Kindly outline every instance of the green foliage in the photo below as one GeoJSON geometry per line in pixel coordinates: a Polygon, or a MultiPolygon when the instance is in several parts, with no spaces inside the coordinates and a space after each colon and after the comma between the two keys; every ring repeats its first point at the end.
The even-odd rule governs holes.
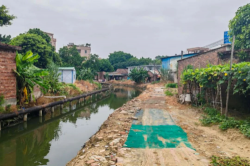
{"type": "Polygon", "coordinates": [[[42,79],[44,79],[44,83],[48,86],[48,91],[52,93],[56,93],[56,92],[60,91],[59,80],[60,79],[58,79],[61,74],[59,73],[58,66],[52,62],[48,65],[47,69],[49,74],[42,79]]]}
{"type": "Polygon", "coordinates": [[[173,96],[173,94],[170,90],[166,90],[165,93],[166,96],[173,96]]]}
{"type": "Polygon", "coordinates": [[[163,81],[167,81],[169,77],[169,70],[162,68],[160,69],[161,79],[163,81]]]}
{"type": "Polygon", "coordinates": [[[147,70],[145,70],[142,68],[136,69],[138,68],[134,68],[130,73],[129,76],[131,79],[137,83],[141,83],[145,81],[145,80],[148,76],[148,74],[147,70]]]}
{"type": "Polygon", "coordinates": [[[98,89],[102,89],[102,85],[98,82],[94,82],[95,86],[96,84],[98,89]]]}
{"type": "Polygon", "coordinates": [[[17,17],[13,15],[10,15],[8,10],[6,6],[2,5],[1,7],[0,5],[0,27],[7,25],[11,25],[12,24],[11,21],[17,17]]]}
{"type": "Polygon", "coordinates": [[[115,70],[119,68],[127,68],[129,66],[133,66],[146,65],[150,65],[148,64],[153,63],[153,60],[149,58],[143,58],[143,57],[139,59],[128,53],[127,53],[120,51],[116,51],[118,52],[111,53],[108,60],[110,61],[111,65],[113,65],[114,69],[115,70]]]}
{"type": "Polygon", "coordinates": [[[44,39],[39,35],[35,34],[25,33],[26,34],[21,34],[11,40],[10,45],[18,46],[22,47],[22,50],[18,52],[24,55],[27,51],[31,51],[35,54],[38,54],[40,57],[38,61],[36,61],[35,65],[40,68],[46,68],[50,61],[53,61],[56,63],[59,63],[54,61],[55,59],[57,58],[53,58],[58,55],[54,52],[54,48],[44,39]]]}
{"type": "Polygon", "coordinates": [[[2,95],[0,95],[0,113],[5,111],[3,105],[5,103],[4,96],[2,95]]]}
{"type": "Polygon", "coordinates": [[[238,52],[237,52],[236,56],[241,60],[239,61],[245,61],[250,57],[248,52],[246,52],[242,50],[238,52]]]}
{"type": "Polygon", "coordinates": [[[222,130],[226,130],[230,128],[235,128],[239,129],[241,133],[245,135],[246,137],[250,138],[250,121],[248,120],[236,120],[235,118],[231,117],[227,118],[224,116],[220,115],[219,111],[216,110],[216,109],[208,107],[206,107],[203,112],[207,114],[203,116],[200,120],[203,125],[206,126],[214,124],[219,124],[219,128],[222,130]]]}
{"type": "Polygon", "coordinates": [[[70,84],[66,84],[66,86],[73,88],[73,89],[79,91],[77,92],[81,93],[81,90],[75,85],[71,83],[70,84]]]}
{"type": "Polygon", "coordinates": [[[184,71],[183,72],[181,77],[182,79],[182,83],[185,84],[197,84],[202,88],[212,88],[216,89],[218,84],[222,84],[226,82],[227,81],[229,76],[232,77],[234,84],[234,93],[240,93],[248,95],[250,87],[250,63],[248,62],[240,62],[242,63],[234,64],[232,65],[232,69],[230,72],[230,66],[229,64],[223,65],[210,65],[206,68],[195,69],[188,69],[184,71]]]}
{"type": "Polygon", "coordinates": [[[232,38],[235,34],[235,48],[238,49],[250,49],[250,27],[250,4],[246,4],[245,6],[239,7],[234,18],[229,22],[229,35],[231,38],[231,42],[232,40],[232,38]]]}
{"type": "Polygon", "coordinates": [[[50,43],[51,40],[48,34],[44,33],[44,32],[37,28],[32,28],[34,29],[28,29],[30,30],[26,33],[35,34],[40,36],[45,40],[46,40],[47,43],[50,43]]]}
{"type": "Polygon", "coordinates": [[[160,82],[161,81],[155,81],[151,82],[151,84],[156,84],[160,82]]]}
{"type": "Polygon", "coordinates": [[[35,56],[31,51],[29,51],[24,55],[17,53],[16,54],[16,69],[14,72],[16,73],[17,81],[17,87],[19,95],[18,94],[20,104],[21,104],[22,92],[25,87],[31,92],[33,91],[33,87],[37,84],[41,87],[47,89],[48,89],[48,86],[45,84],[43,79],[41,78],[48,75],[48,72],[45,70],[38,68],[35,66],[34,65],[35,62],[37,62],[40,56],[36,54],[35,56]]]}
{"type": "Polygon", "coordinates": [[[120,51],[116,51],[116,52],[110,54],[109,56],[109,60],[112,65],[119,63],[124,62],[134,57],[131,55],[131,54],[120,51]]]}
{"type": "Polygon", "coordinates": [[[115,70],[114,69],[112,65],[111,64],[108,59],[102,59],[100,60],[99,61],[99,71],[111,72],[115,70]]]}
{"type": "Polygon", "coordinates": [[[85,61],[82,65],[83,68],[89,68],[95,73],[99,71],[100,64],[99,60],[99,56],[96,54],[91,54],[87,61],[85,61]]]}
{"type": "Polygon", "coordinates": [[[0,33],[0,42],[3,43],[7,44],[10,43],[11,39],[11,36],[10,35],[6,36],[8,35],[3,35],[3,37],[0,33]]]}
{"type": "Polygon", "coordinates": [[[166,84],[166,88],[177,88],[178,86],[178,84],[176,83],[168,83],[170,84],[166,84]]]}
{"type": "Polygon", "coordinates": [[[61,58],[62,64],[61,66],[64,67],[75,67],[76,71],[77,80],[78,78],[79,80],[80,71],[82,68],[82,64],[85,59],[85,57],[81,57],[76,47],[77,46],[73,46],[69,48],[65,46],[64,47],[59,49],[59,57],[61,58]]]}
{"type": "Polygon", "coordinates": [[[95,72],[90,69],[92,68],[87,68],[85,69],[81,69],[79,72],[77,79],[80,80],[93,80],[95,75],[97,74],[95,72]]]}
{"type": "Polygon", "coordinates": [[[212,166],[250,166],[250,165],[249,161],[238,156],[235,156],[231,158],[227,157],[221,157],[213,156],[212,155],[210,164],[212,164],[212,166]]]}
{"type": "Polygon", "coordinates": [[[11,112],[11,105],[7,105],[6,108],[6,112],[11,112]]]}

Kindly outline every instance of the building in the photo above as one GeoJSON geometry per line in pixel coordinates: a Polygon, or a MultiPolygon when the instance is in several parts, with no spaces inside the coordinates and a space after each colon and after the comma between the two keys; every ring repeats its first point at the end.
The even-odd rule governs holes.
{"type": "Polygon", "coordinates": [[[16,76],[13,70],[16,70],[16,63],[15,59],[16,55],[16,51],[21,50],[21,48],[16,46],[7,45],[7,44],[0,43],[0,95],[3,95],[5,100],[4,106],[5,105],[16,105],[17,100],[16,99],[16,76]]]}
{"type": "Polygon", "coordinates": [[[128,69],[118,69],[114,72],[110,72],[108,73],[109,77],[108,80],[115,80],[113,79],[118,80],[127,80],[128,76],[128,69]]]}
{"type": "Polygon", "coordinates": [[[135,68],[139,69],[142,68],[145,70],[150,71],[151,70],[153,72],[157,70],[159,71],[161,67],[161,65],[143,65],[139,66],[131,66],[127,67],[128,69],[128,73],[129,75],[131,71],[135,68]]]}
{"type": "Polygon", "coordinates": [[[59,77],[59,82],[69,83],[73,83],[72,84],[75,82],[76,78],[76,71],[74,67],[59,67],[59,72],[61,75],[59,77]]]}
{"type": "Polygon", "coordinates": [[[181,59],[184,59],[195,55],[198,53],[193,53],[189,54],[184,54],[183,56],[181,55],[168,56],[161,58],[162,64],[162,68],[167,70],[171,70],[172,72],[176,72],[177,70],[177,61],[181,59]]]}
{"type": "Polygon", "coordinates": [[[77,45],[73,44],[75,43],[70,43],[66,46],[69,48],[75,46],[76,46],[77,49],[81,57],[85,57],[89,58],[91,53],[91,44],[88,44],[88,43],[84,45],[85,44],[77,45]]]}
{"type": "Polygon", "coordinates": [[[51,41],[50,40],[51,45],[55,47],[56,50],[56,39],[52,36],[54,36],[54,34],[46,32],[43,33],[45,33],[50,37],[51,41]]]}

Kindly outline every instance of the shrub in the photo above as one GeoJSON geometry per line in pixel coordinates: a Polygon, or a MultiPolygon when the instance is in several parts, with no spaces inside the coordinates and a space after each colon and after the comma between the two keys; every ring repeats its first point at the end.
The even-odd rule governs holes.
{"type": "Polygon", "coordinates": [[[238,121],[233,118],[227,118],[229,119],[225,119],[220,123],[219,128],[222,130],[226,130],[230,128],[238,128],[239,126],[239,121],[238,121]]]}
{"type": "Polygon", "coordinates": [[[4,97],[3,95],[0,95],[0,112],[4,112],[5,111],[3,106],[4,102],[5,102],[4,97]]]}
{"type": "Polygon", "coordinates": [[[95,86],[96,84],[98,89],[102,89],[102,85],[98,82],[94,82],[95,86]]]}
{"type": "Polygon", "coordinates": [[[177,86],[178,88],[177,83],[168,83],[170,84],[166,84],[166,88],[177,88],[177,86]]]}
{"type": "Polygon", "coordinates": [[[137,83],[141,83],[145,81],[145,80],[148,76],[148,71],[143,69],[144,68],[138,68],[140,69],[135,68],[130,72],[129,76],[131,79],[137,83]]]}
{"type": "Polygon", "coordinates": [[[167,96],[173,96],[173,93],[171,91],[167,90],[165,92],[166,97],[167,96]]]}
{"type": "Polygon", "coordinates": [[[154,81],[150,84],[156,84],[160,82],[161,81],[154,81]]]}
{"type": "Polygon", "coordinates": [[[250,166],[250,164],[248,160],[244,159],[240,158],[242,157],[236,156],[231,158],[227,157],[222,157],[212,156],[211,159],[213,161],[209,162],[214,166],[250,166]]]}

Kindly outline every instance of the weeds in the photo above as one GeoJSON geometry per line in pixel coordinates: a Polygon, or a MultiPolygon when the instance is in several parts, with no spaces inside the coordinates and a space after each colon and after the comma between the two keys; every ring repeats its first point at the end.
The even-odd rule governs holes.
{"type": "Polygon", "coordinates": [[[5,110],[3,106],[4,102],[5,102],[4,97],[3,95],[0,95],[0,113],[5,111],[5,110]]]}
{"type": "Polygon", "coordinates": [[[234,128],[239,129],[241,133],[245,135],[246,137],[250,138],[250,121],[248,120],[236,120],[235,118],[231,117],[227,118],[223,115],[220,114],[217,110],[213,108],[208,107],[204,109],[204,113],[206,113],[206,115],[203,115],[201,119],[200,120],[202,124],[202,125],[206,126],[214,124],[218,124],[220,129],[224,131],[230,128],[234,128]]]}
{"type": "Polygon", "coordinates": [[[173,96],[173,93],[171,91],[167,90],[165,92],[166,97],[167,96],[173,96]]]}
{"type": "Polygon", "coordinates": [[[238,156],[237,156],[230,158],[226,157],[222,157],[212,156],[211,159],[212,161],[209,163],[212,164],[214,166],[250,166],[250,165],[249,161],[238,156]]]}
{"type": "Polygon", "coordinates": [[[178,88],[177,83],[168,83],[170,84],[166,84],[166,88],[177,88],[177,86],[178,88]]]}
{"type": "Polygon", "coordinates": [[[161,81],[155,81],[151,82],[151,84],[156,84],[160,82],[161,81]]]}
{"type": "Polygon", "coordinates": [[[95,85],[97,85],[98,89],[102,89],[102,85],[98,82],[94,82],[95,85]]]}

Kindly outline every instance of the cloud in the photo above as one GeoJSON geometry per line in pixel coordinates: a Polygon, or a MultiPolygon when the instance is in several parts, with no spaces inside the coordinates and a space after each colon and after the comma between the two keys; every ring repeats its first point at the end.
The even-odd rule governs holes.
{"type": "Polygon", "coordinates": [[[18,0],[14,1],[6,0],[2,3],[9,8],[10,12],[18,17],[11,26],[1,28],[1,33],[15,36],[26,31],[30,28],[39,28],[47,32],[52,32],[57,39],[57,48],[67,45],[70,41],[77,44],[88,43],[92,43],[92,52],[97,54],[104,58],[111,52],[120,50],[131,53],[138,57],[154,57],[158,55],[172,55],[188,48],[192,47],[203,46],[223,38],[223,32],[228,30],[228,21],[233,18],[238,7],[247,4],[248,0],[219,0],[212,0],[208,1],[204,0],[131,0],[74,0],[70,1],[66,0],[18,0]]]}

